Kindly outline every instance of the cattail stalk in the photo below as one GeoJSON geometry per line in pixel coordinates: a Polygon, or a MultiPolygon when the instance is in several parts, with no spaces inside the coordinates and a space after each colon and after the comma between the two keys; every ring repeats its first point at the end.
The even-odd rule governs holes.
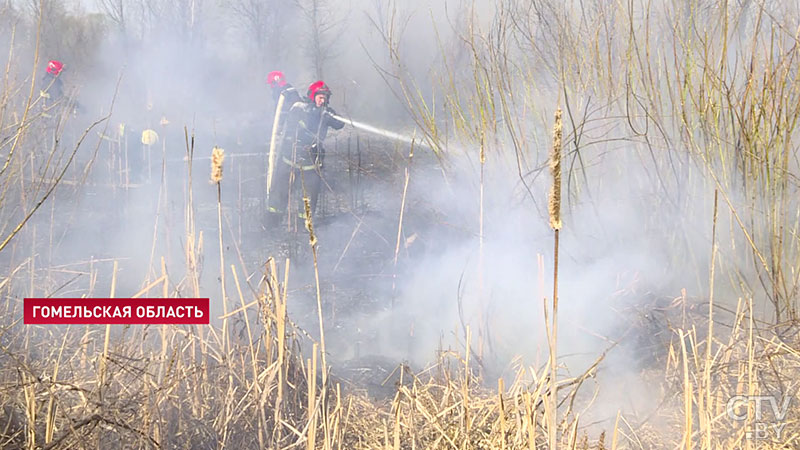
{"type": "MultiPolygon", "coordinates": [[[[194,297],[200,297],[199,274],[199,266],[204,244],[203,232],[196,232],[194,201],[193,202],[193,167],[195,144],[194,131],[190,134],[187,127],[184,127],[184,139],[186,151],[187,170],[185,208],[185,230],[187,243],[185,252],[186,258],[187,274],[189,278],[189,286],[194,297]]],[[[208,331],[205,327],[197,327],[197,338],[191,340],[192,354],[199,354],[201,361],[201,369],[195,373],[193,382],[198,386],[207,386],[209,382],[208,369],[208,339],[204,338],[208,331]],[[200,350],[196,352],[197,343],[200,350]]],[[[193,413],[202,415],[205,406],[201,389],[194,389],[193,413]]],[[[158,433],[158,427],[154,430],[158,433]]]]}
{"type": "Polygon", "coordinates": [[[216,184],[217,190],[218,230],[220,265],[220,277],[222,298],[223,310],[223,314],[226,318],[223,321],[222,344],[223,354],[226,354],[228,335],[227,330],[227,315],[228,311],[225,284],[225,276],[224,253],[221,213],[221,184],[223,173],[224,149],[216,146],[212,149],[211,166],[211,183],[216,184]]]}
{"type": "Polygon", "coordinates": [[[393,262],[394,266],[394,270],[392,284],[392,299],[391,304],[393,310],[395,302],[397,274],[396,270],[398,261],[401,240],[403,232],[403,224],[408,188],[410,180],[410,168],[414,154],[414,140],[412,140],[408,161],[408,165],[405,169],[405,176],[401,201],[400,213],[399,215],[395,249],[393,262]]]}
{"type": "Polygon", "coordinates": [[[480,169],[479,192],[479,226],[478,283],[478,299],[480,307],[479,313],[480,317],[478,357],[483,359],[483,348],[484,340],[488,341],[488,330],[485,329],[487,323],[483,316],[488,317],[487,305],[484,295],[484,226],[485,172],[486,155],[485,146],[485,132],[482,131],[480,137],[480,148],[479,153],[480,169]]]}
{"type": "Polygon", "coordinates": [[[553,132],[553,145],[551,149],[549,160],[550,171],[553,179],[548,204],[550,226],[554,231],[554,267],[553,290],[552,318],[550,340],[550,418],[548,430],[549,445],[551,449],[557,448],[557,386],[557,322],[558,300],[558,271],[559,231],[562,225],[560,212],[561,200],[561,185],[562,129],[561,108],[556,108],[553,132]]]}
{"type": "Polygon", "coordinates": [[[711,422],[713,418],[713,403],[712,389],[711,382],[711,372],[713,360],[712,349],[713,344],[714,282],[717,249],[716,238],[716,231],[718,212],[718,191],[715,189],[714,198],[712,228],[712,248],[709,275],[709,294],[708,317],[708,331],[706,339],[706,350],[703,375],[704,387],[706,391],[706,407],[704,411],[700,411],[701,417],[708,415],[705,419],[706,425],[704,432],[705,442],[706,448],[711,448],[712,436],[712,429],[711,422]]]}
{"type": "MultiPolygon", "coordinates": [[[[103,356],[100,362],[100,371],[98,391],[100,401],[102,401],[104,389],[103,390],[106,379],[106,374],[108,363],[108,357],[110,338],[110,325],[105,325],[105,332],[103,344],[103,356]]],[[[111,285],[109,298],[115,298],[118,267],[118,261],[114,260],[113,264],[111,285]]]]}
{"type": "Polygon", "coordinates": [[[324,390],[327,385],[327,372],[325,339],[324,330],[324,326],[322,310],[321,290],[319,276],[317,250],[317,238],[314,232],[310,199],[308,196],[304,196],[303,200],[305,215],[305,226],[309,234],[309,241],[312,252],[314,267],[318,313],[322,370],[322,389],[324,390]]]}

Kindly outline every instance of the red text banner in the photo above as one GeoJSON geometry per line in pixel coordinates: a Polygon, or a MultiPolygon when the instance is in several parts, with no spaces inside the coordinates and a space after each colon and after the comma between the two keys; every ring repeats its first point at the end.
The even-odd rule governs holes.
{"type": "Polygon", "coordinates": [[[24,324],[209,324],[209,298],[64,298],[60,299],[24,298],[24,324]]]}

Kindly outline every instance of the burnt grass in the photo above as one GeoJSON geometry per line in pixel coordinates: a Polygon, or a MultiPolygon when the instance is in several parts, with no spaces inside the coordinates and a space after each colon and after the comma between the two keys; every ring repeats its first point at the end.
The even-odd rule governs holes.
{"type": "MultiPolygon", "coordinates": [[[[408,156],[406,147],[353,135],[331,136],[325,163],[325,187],[313,220],[317,243],[317,259],[327,355],[332,380],[346,393],[364,393],[377,405],[386,405],[398,393],[397,386],[439,359],[429,342],[419,346],[421,324],[440,326],[442,333],[452,332],[434,310],[407,305],[409,284],[424,262],[454,246],[475,241],[475,218],[450,205],[437,203],[431,192],[441,185],[441,168],[430,151],[417,150],[412,163],[399,243],[398,229],[408,156]]],[[[88,156],[74,166],[55,194],[10,249],[12,262],[31,256],[35,270],[14,288],[25,295],[61,297],[107,296],[111,285],[111,265],[119,262],[116,291],[119,297],[132,295],[159,275],[161,257],[171,280],[170,295],[187,296],[190,290],[176,281],[184,278],[185,263],[189,165],[180,133],[173,133],[160,148],[143,148],[132,141],[127,148],[131,179],[125,184],[122,146],[101,142],[90,172],[84,169],[88,156]]],[[[216,188],[208,182],[212,143],[227,149],[221,193],[225,266],[235,265],[248,299],[256,292],[270,258],[277,260],[281,274],[284,261],[290,260],[288,312],[300,354],[312,354],[311,345],[319,340],[314,260],[303,220],[277,222],[266,214],[264,190],[267,160],[265,147],[197,135],[191,173],[194,227],[203,234],[200,251],[200,294],[212,299],[212,319],[217,326],[221,315],[216,188]]],[[[704,320],[703,298],[681,298],[631,284],[622,287],[612,300],[624,326],[613,338],[619,343],[599,372],[613,379],[615,366],[660,384],[664,376],[659,369],[669,357],[666,349],[675,347],[675,329],[685,329],[704,320]]],[[[26,344],[21,332],[0,334],[0,343],[9,351],[0,361],[12,367],[11,355],[23,353],[31,364],[46,363],[51,347],[26,344]]],[[[508,366],[508,361],[472,361],[474,373],[487,391],[494,389],[499,370],[492,363],[508,366]]],[[[247,330],[240,314],[229,320],[231,338],[239,345],[247,341],[247,330]]],[[[135,416],[141,394],[113,401],[122,415],[135,416]]],[[[2,416],[22,430],[22,411],[3,405],[2,416]]],[[[119,367],[146,373],[148,360],[119,362],[119,367]]],[[[198,442],[216,440],[209,427],[197,422],[198,442]]],[[[58,341],[57,328],[37,328],[35,335],[58,341]]],[[[125,342],[128,328],[115,327],[111,342],[125,342]]],[[[230,276],[225,287],[234,309],[239,305],[230,276]]],[[[668,384],[680,393],[680,379],[667,377],[668,384]]],[[[22,312],[11,308],[7,317],[20,317],[22,312]]],[[[250,314],[251,327],[258,328],[258,317],[250,314]]],[[[577,398],[590,402],[589,389],[577,398]]],[[[8,330],[23,330],[17,323],[8,330]]],[[[700,326],[697,339],[705,337],[700,326]]],[[[10,263],[6,273],[15,273],[10,263]]],[[[175,421],[197,419],[189,416],[175,421]]]]}
{"type": "MultiPolygon", "coordinates": [[[[452,226],[460,218],[448,217],[415,186],[417,180],[442,178],[439,166],[431,151],[418,148],[413,160],[397,262],[395,256],[405,170],[409,163],[407,146],[355,134],[339,133],[328,138],[324,174],[325,182],[313,220],[318,242],[318,262],[327,346],[332,375],[351,389],[364,390],[381,400],[394,392],[393,378],[401,365],[407,367],[414,350],[414,322],[432,318],[418,317],[401,303],[404,276],[419,260],[471,235],[452,226]],[[384,323],[375,324],[376,317],[383,317],[384,323]]],[[[96,158],[86,170],[94,149],[87,150],[72,168],[45,211],[37,215],[31,227],[37,262],[38,295],[104,297],[110,288],[112,260],[119,261],[117,296],[132,295],[159,271],[159,258],[164,256],[171,279],[185,270],[185,232],[188,177],[187,146],[182,130],[159,130],[161,140],[150,148],[139,143],[134,129],[119,141],[100,139],[96,158]],[[98,271],[93,280],[90,271],[98,271]]],[[[319,337],[312,253],[303,220],[277,221],[266,213],[264,189],[267,163],[267,146],[232,138],[220,138],[198,134],[194,138],[194,159],[191,167],[196,231],[204,233],[201,257],[201,294],[211,298],[213,316],[221,316],[216,189],[208,181],[210,148],[216,144],[226,149],[222,186],[223,235],[226,265],[235,264],[251,287],[258,284],[268,258],[273,257],[282,266],[287,257],[291,262],[289,282],[289,317],[307,333],[302,347],[319,337]]],[[[238,318],[232,320],[233,334],[244,337],[244,322],[238,318]]],[[[227,294],[235,298],[235,288],[228,277],[227,294]]]]}
{"type": "MultiPolygon", "coordinates": [[[[378,400],[392,397],[400,369],[415,371],[438,356],[425,345],[430,354],[418,355],[416,327],[439,319],[434,314],[409,308],[403,302],[407,280],[421,261],[475,237],[474,217],[462,217],[463,212],[434,202],[428,190],[441,184],[441,166],[431,150],[418,147],[410,166],[407,146],[351,133],[339,133],[328,138],[322,193],[313,219],[317,242],[318,267],[329,363],[332,375],[348,389],[362,390],[378,400]],[[410,181],[403,213],[403,228],[398,247],[397,237],[406,169],[410,167],[410,181]]],[[[160,143],[147,148],[131,137],[115,142],[101,139],[91,170],[84,169],[88,156],[75,165],[49,205],[32,224],[41,296],[104,296],[110,286],[110,267],[113,260],[119,261],[118,296],[135,293],[159,272],[159,258],[163,256],[171,278],[185,270],[185,233],[189,167],[187,144],[181,129],[162,133],[160,143]],[[99,271],[93,280],[86,271],[99,271]]],[[[291,261],[288,307],[291,320],[305,332],[301,347],[319,338],[313,258],[308,233],[301,219],[277,221],[266,213],[264,190],[267,158],[266,145],[198,134],[194,139],[194,159],[191,166],[196,231],[204,233],[201,260],[201,294],[211,297],[213,315],[221,316],[216,189],[208,181],[210,148],[217,144],[226,149],[222,190],[223,234],[226,265],[235,264],[251,290],[259,282],[269,257],[282,265],[287,258],[291,261]]],[[[658,333],[664,332],[666,320],[658,320],[657,306],[639,298],[635,308],[629,308],[635,354],[650,355],[664,344],[658,333]]],[[[232,321],[232,334],[245,339],[244,322],[236,316],[232,321]]],[[[235,288],[228,279],[227,294],[234,297],[235,288]]],[[[646,356],[641,362],[644,368],[657,356],[646,356]]]]}

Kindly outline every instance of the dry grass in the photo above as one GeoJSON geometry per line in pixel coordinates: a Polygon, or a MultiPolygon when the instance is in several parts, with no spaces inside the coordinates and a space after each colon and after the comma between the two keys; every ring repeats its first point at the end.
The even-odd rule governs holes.
{"type": "MultiPolygon", "coordinates": [[[[491,18],[467,7],[456,24],[453,48],[440,41],[440,63],[436,66],[438,95],[425,99],[401,56],[405,52],[394,15],[384,33],[392,64],[389,70],[402,85],[400,90],[423,134],[430,139],[448,134],[440,128],[454,124],[453,135],[467,147],[449,152],[481,163],[481,194],[474,202],[483,206],[484,164],[498,171],[506,159],[516,163],[519,179],[532,200],[524,206],[538,209],[542,184],[535,185],[538,174],[563,159],[548,157],[543,136],[552,107],[563,104],[564,215],[569,216],[571,199],[594,203],[592,190],[608,182],[590,177],[589,160],[635,187],[640,182],[657,201],[637,213],[643,224],[662,219],[667,209],[677,222],[711,211],[710,193],[715,191],[708,284],[698,283],[707,315],[682,315],[678,321],[660,325],[674,334],[662,371],[648,374],[646,382],[663,387],[665,408],[653,417],[619,416],[611,446],[639,448],[796,448],[796,430],[772,435],[770,439],[747,439],[747,433],[765,425],[785,424],[787,430],[797,426],[793,419],[755,419],[756,407],[746,408],[746,421],[731,417],[726,406],[737,395],[769,395],[779,402],[798,393],[794,384],[797,340],[793,337],[797,330],[798,274],[797,158],[789,154],[797,145],[796,123],[800,119],[796,23],[800,14],[795,6],[764,3],[752,9],[736,3],[668,2],[657,5],[648,3],[566,2],[497,0],[491,18]],[[626,155],[630,153],[648,172],[648,180],[632,179],[626,155]],[[739,297],[740,309],[721,320],[725,304],[739,297]],[[446,120],[434,121],[431,104],[439,102],[446,120]],[[729,217],[727,230],[717,227],[717,214],[729,217]],[[470,71],[454,70],[456,64],[469,65],[470,71]],[[770,383],[760,377],[769,372],[770,383]]],[[[675,264],[696,267],[701,279],[708,263],[697,255],[684,231],[675,230],[658,237],[674,244],[675,264]]],[[[561,228],[560,206],[551,197],[549,218],[553,229],[561,228]]],[[[558,429],[560,437],[570,436],[570,428],[558,429]]],[[[435,146],[441,160],[449,155],[435,146]]],[[[675,303],[687,307],[685,297],[675,303]]]]}
{"type": "MultiPolygon", "coordinates": [[[[314,262],[319,335],[315,340],[288,317],[289,261],[267,260],[253,291],[242,286],[236,266],[227,266],[222,256],[221,153],[216,155],[217,212],[224,311],[221,322],[205,327],[57,327],[22,326],[19,298],[53,284],[35,265],[37,248],[7,246],[51,193],[71,164],[70,153],[54,145],[36,153],[41,136],[58,135],[62,122],[43,126],[31,88],[13,100],[4,89],[0,129],[14,132],[0,143],[5,158],[0,175],[1,205],[20,204],[19,210],[3,209],[2,252],[26,252],[0,281],[0,291],[6,300],[0,312],[0,448],[146,448],[501,449],[800,448],[800,422],[795,397],[800,390],[800,341],[796,320],[800,246],[797,239],[795,135],[800,87],[794,35],[769,14],[769,10],[756,8],[750,42],[738,41],[740,60],[728,61],[730,19],[746,13],[736,8],[705,18],[724,38],[721,42],[683,20],[701,14],[673,3],[671,14],[660,16],[648,6],[636,11],[633,4],[596,4],[596,13],[576,21],[571,10],[552,5],[527,13],[502,0],[491,32],[470,27],[463,40],[472,69],[465,84],[449,69],[442,81],[445,103],[460,138],[474,144],[480,165],[479,247],[484,240],[484,166],[498,165],[505,147],[512,149],[521,182],[533,196],[527,175],[543,163],[545,153],[530,130],[534,107],[547,82],[530,75],[538,65],[550,69],[564,91],[553,94],[565,103],[564,131],[558,118],[557,147],[566,150],[555,162],[565,161],[566,200],[589,191],[581,155],[614,139],[625,140],[653,161],[656,183],[688,213],[694,206],[681,196],[681,184],[669,178],[679,172],[693,182],[720,193],[733,229],[723,243],[717,227],[718,197],[714,197],[708,295],[698,299],[676,297],[658,327],[671,338],[654,352],[653,365],[639,374],[660,407],[648,415],[618,410],[613,419],[598,424],[585,420],[595,407],[593,394],[583,389],[605,370],[603,355],[583,374],[569,377],[556,356],[555,303],[549,362],[535,368],[516,360],[508,378],[483,379],[474,358],[472,332],[467,326],[463,352],[442,352],[430,367],[416,372],[401,364],[390,379],[396,388],[391,401],[379,401],[358,390],[347,389],[328,364],[313,218],[306,198],[306,226],[314,262]],[[734,311],[725,311],[714,281],[722,272],[741,295],[734,311]],[[604,99],[603,118],[572,115],[579,95],[604,99]],[[744,248],[750,269],[763,289],[748,285],[736,266],[744,248]],[[765,322],[757,311],[759,303],[771,304],[776,320],[765,322]],[[774,399],[760,410],[742,396],[774,399]],[[652,33],[651,20],[672,32],[666,37],[652,33]],[[779,417],[768,406],[782,407],[788,398],[788,415],[779,417]],[[741,205],[729,194],[739,189],[747,200],[741,205]],[[585,128],[602,128],[593,143],[585,128]],[[624,136],[606,137],[623,122],[624,136]],[[234,318],[244,325],[237,335],[230,328],[234,318]],[[225,290],[226,277],[235,287],[229,298],[225,290]],[[670,53],[655,48],[667,42],[670,53]]],[[[168,274],[164,260],[154,282],[148,275],[138,296],[160,288],[160,296],[199,296],[204,236],[196,227],[192,186],[194,139],[187,133],[188,173],[185,206],[185,274],[168,274]]],[[[400,86],[425,139],[445,168],[446,154],[431,102],[423,98],[411,79],[400,86]]],[[[117,264],[106,274],[92,260],[82,269],[92,280],[86,295],[119,295],[117,264]],[[109,291],[95,292],[98,278],[111,281],[109,291]]],[[[386,36],[394,59],[399,35],[386,36]]],[[[560,198],[558,214],[551,217],[554,229],[561,228],[560,198]]],[[[400,240],[404,200],[395,248],[395,262],[400,240]]]]}
{"type": "MultiPolygon", "coordinates": [[[[696,299],[675,298],[661,327],[673,337],[655,361],[664,367],[640,373],[643,379],[660,391],[662,406],[652,417],[620,412],[614,422],[583,422],[595,406],[591,394],[582,389],[604,370],[602,354],[586,372],[575,377],[554,379],[552,361],[535,368],[517,360],[508,377],[494,380],[481,378],[479,366],[472,356],[469,328],[463,353],[443,352],[430,367],[417,372],[400,365],[389,380],[396,388],[392,401],[380,401],[346,386],[328,366],[322,344],[294,325],[286,313],[290,280],[288,259],[280,264],[268,259],[254,293],[240,284],[239,269],[228,266],[239,307],[223,315],[222,323],[208,326],[114,327],[99,326],[58,328],[20,325],[20,303],[14,299],[5,304],[0,325],[0,445],[4,448],[323,448],[327,449],[422,448],[549,448],[549,436],[555,436],[557,448],[757,448],[759,442],[746,439],[758,420],[753,409],[743,409],[744,421],[731,420],[725,406],[737,395],[774,395],[780,400],[797,392],[800,375],[800,354],[794,326],[768,328],[754,318],[752,301],[741,301],[735,312],[715,309],[703,315],[696,299]],[[226,340],[226,324],[235,319],[244,326],[226,340]],[[717,321],[712,329],[709,316],[717,321]]],[[[186,246],[187,269],[182,279],[171,279],[162,260],[160,276],[135,295],[144,295],[159,287],[161,296],[198,295],[197,261],[202,259],[202,245],[186,246]]],[[[761,422],[785,426],[779,439],[762,441],[762,446],[786,445],[793,449],[800,429],[794,410],[784,420],[761,422]]],[[[13,271],[0,285],[6,297],[32,285],[25,270],[13,271]]],[[[118,295],[116,265],[107,275],[89,267],[92,277],[111,278],[110,296],[118,295]]],[[[318,245],[310,213],[306,226],[312,251],[318,245]]],[[[320,336],[324,335],[321,292],[317,290],[320,336]]],[[[196,242],[194,223],[186,222],[187,242],[196,242]]],[[[187,136],[189,155],[194,150],[187,136]]]]}
{"type": "MultiPolygon", "coordinates": [[[[352,449],[463,448],[548,448],[547,409],[550,367],[517,366],[510,380],[496,380],[497,389],[477,377],[467,358],[451,352],[442,353],[435,364],[416,374],[401,364],[392,376],[397,391],[390,402],[379,402],[358,391],[344,392],[339,379],[322,376],[317,344],[305,358],[299,348],[303,335],[286,316],[286,272],[270,259],[253,303],[240,298],[242,307],[229,314],[257,316],[239,339],[233,339],[228,353],[223,355],[222,330],[211,325],[203,336],[196,327],[167,326],[160,330],[139,326],[116,330],[105,353],[102,326],[90,327],[87,333],[74,328],[4,326],[0,406],[0,437],[3,448],[340,448],[352,449]],[[159,352],[159,342],[168,351],[159,352]]],[[[790,407],[787,418],[774,422],[765,409],[761,422],[785,426],[779,439],[770,428],[770,440],[749,441],[744,434],[758,422],[753,408],[738,408],[735,412],[746,417],[741,423],[729,419],[726,405],[735,395],[774,395],[780,400],[797,392],[800,361],[796,336],[777,337],[773,332],[757,328],[750,315],[751,302],[741,302],[738,311],[723,320],[733,326],[715,339],[711,360],[704,358],[706,343],[696,332],[697,327],[674,330],[662,373],[647,374],[664,389],[663,407],[651,418],[623,414],[600,433],[595,425],[588,436],[580,417],[589,408],[578,389],[598,372],[597,364],[580,377],[559,380],[559,399],[558,448],[796,448],[800,428],[796,409],[790,407]],[[705,371],[710,373],[711,386],[702,381],[705,371]]],[[[677,314],[692,301],[679,297],[672,307],[677,314]]],[[[6,311],[5,317],[14,317],[14,311],[6,311]]]]}
{"type": "Polygon", "coordinates": [[[397,393],[390,405],[381,405],[358,393],[342,393],[339,383],[320,371],[318,346],[314,343],[310,357],[304,358],[298,348],[301,334],[285,315],[286,287],[274,261],[270,260],[255,303],[245,304],[232,315],[258,311],[259,320],[247,326],[247,339],[234,340],[226,355],[220,329],[211,325],[202,336],[195,327],[168,326],[158,330],[138,326],[119,330],[110,340],[103,340],[103,326],[91,327],[87,333],[72,328],[57,331],[50,327],[22,327],[11,325],[3,330],[11,336],[0,377],[3,384],[1,428],[2,448],[74,448],[78,447],[167,448],[380,448],[487,448],[528,446],[544,440],[540,422],[547,377],[543,371],[520,367],[517,378],[499,395],[481,386],[466,361],[454,354],[443,354],[438,364],[417,375],[398,367],[397,393]],[[45,341],[59,342],[52,347],[32,343],[45,341]],[[168,351],[159,353],[157,342],[168,351]]]}

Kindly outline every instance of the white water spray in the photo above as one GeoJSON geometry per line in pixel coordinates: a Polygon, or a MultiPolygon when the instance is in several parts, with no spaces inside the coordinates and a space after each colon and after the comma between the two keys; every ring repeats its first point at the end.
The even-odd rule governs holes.
{"type": "MultiPolygon", "coordinates": [[[[334,114],[327,113],[333,118],[350,125],[357,129],[364,131],[390,139],[410,144],[429,146],[420,139],[403,135],[387,130],[383,129],[334,114]]],[[[261,153],[232,153],[225,156],[227,157],[260,157],[265,156],[261,153]]],[[[200,157],[195,156],[192,160],[207,160],[212,158],[210,156],[200,157]]],[[[187,161],[189,157],[184,157],[181,161],[187,161]]]]}
{"type": "Polygon", "coordinates": [[[371,125],[345,118],[335,114],[329,114],[335,119],[339,120],[356,128],[364,131],[409,144],[415,143],[420,145],[421,141],[412,137],[405,136],[388,130],[378,128],[371,125]]]}

